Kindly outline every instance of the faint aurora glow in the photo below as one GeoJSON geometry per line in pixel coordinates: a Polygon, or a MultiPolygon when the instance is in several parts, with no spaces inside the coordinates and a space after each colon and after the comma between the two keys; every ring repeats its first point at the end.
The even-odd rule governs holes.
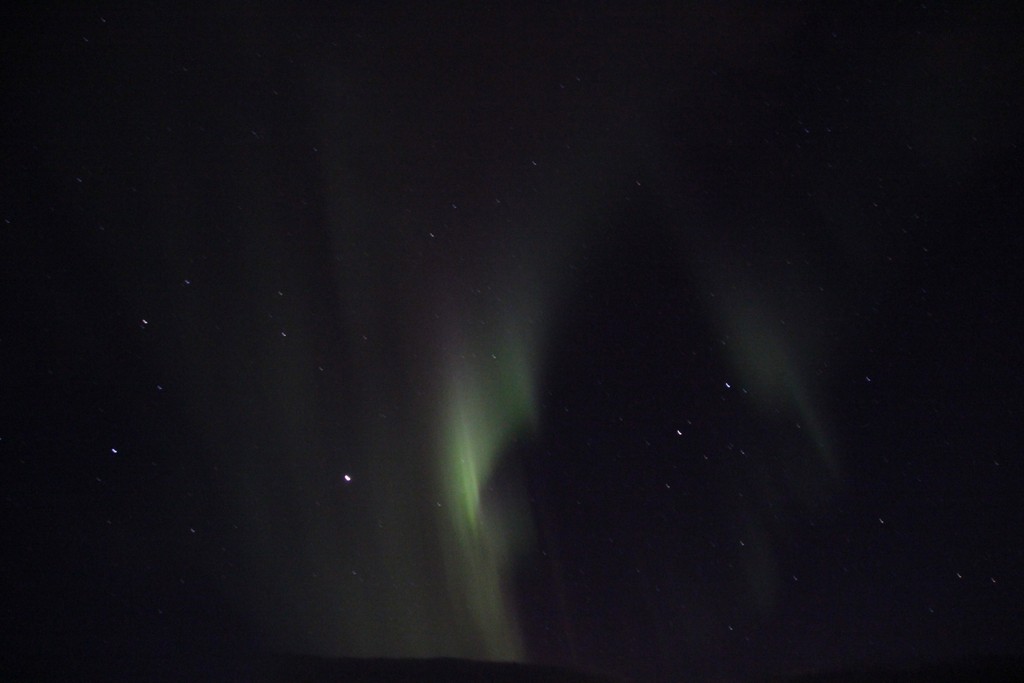
{"type": "Polygon", "coordinates": [[[445,401],[440,450],[440,471],[448,516],[444,521],[449,533],[442,535],[448,588],[451,599],[462,601],[468,608],[473,627],[480,635],[488,658],[515,660],[523,658],[520,634],[506,600],[508,576],[515,556],[526,540],[528,531],[522,521],[525,501],[505,499],[494,505],[486,505],[483,500],[503,452],[514,438],[535,424],[534,373],[523,337],[506,340],[500,353],[461,353],[450,373],[450,385],[445,401]]]}

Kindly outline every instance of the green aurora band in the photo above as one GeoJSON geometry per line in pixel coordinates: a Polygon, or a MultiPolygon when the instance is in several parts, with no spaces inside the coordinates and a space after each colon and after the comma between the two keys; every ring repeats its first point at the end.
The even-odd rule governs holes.
{"type": "Polygon", "coordinates": [[[523,658],[519,630],[507,600],[507,582],[514,560],[530,539],[530,524],[523,505],[526,496],[518,495],[488,502],[487,493],[493,494],[494,477],[502,456],[516,438],[536,425],[534,366],[530,359],[529,344],[521,337],[509,336],[496,353],[463,353],[451,370],[442,419],[439,474],[445,498],[442,540],[450,598],[463,601],[473,628],[482,642],[486,658],[515,661],[523,658]]]}

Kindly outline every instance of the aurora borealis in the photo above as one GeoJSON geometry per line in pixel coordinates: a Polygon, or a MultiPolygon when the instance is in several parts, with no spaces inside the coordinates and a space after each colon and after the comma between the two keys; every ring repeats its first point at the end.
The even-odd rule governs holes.
{"type": "Polygon", "coordinates": [[[3,679],[256,680],[266,653],[366,658],[452,658],[546,664],[600,672],[638,683],[753,679],[799,672],[920,664],[1021,650],[1021,574],[1020,345],[1014,330],[1021,267],[1019,24],[993,10],[753,8],[727,3],[609,9],[432,8],[398,4],[377,8],[283,6],[178,14],[147,9],[10,17],[6,137],[4,382],[12,398],[1,437],[9,553],[0,573],[10,594],[3,613],[12,651],[3,679]]]}

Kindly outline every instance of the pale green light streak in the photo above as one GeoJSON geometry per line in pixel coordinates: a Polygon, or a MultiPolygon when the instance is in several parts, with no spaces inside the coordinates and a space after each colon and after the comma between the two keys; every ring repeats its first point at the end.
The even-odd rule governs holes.
{"type": "Polygon", "coordinates": [[[736,512],[744,517],[749,541],[744,564],[753,598],[762,610],[771,610],[782,586],[780,567],[775,553],[776,535],[785,534],[784,522],[765,514],[764,502],[772,504],[786,498],[810,507],[824,504],[842,475],[842,465],[829,424],[828,417],[818,393],[816,378],[824,365],[828,345],[821,322],[821,305],[813,297],[801,296],[785,289],[764,286],[772,280],[752,280],[746,268],[724,256],[693,263],[715,296],[711,313],[720,326],[733,374],[729,379],[732,386],[742,390],[743,402],[757,410],[766,425],[777,432],[769,444],[781,458],[761,460],[755,475],[761,505],[751,503],[736,512]]]}
{"type": "Polygon", "coordinates": [[[527,351],[529,345],[521,336],[507,339],[497,353],[463,354],[450,372],[442,439],[441,478],[445,494],[444,547],[450,600],[464,604],[488,658],[514,660],[523,658],[517,625],[505,599],[505,584],[510,564],[525,540],[526,525],[517,522],[526,506],[523,500],[503,500],[500,505],[485,505],[484,496],[502,455],[513,439],[535,424],[534,373],[527,351]]]}
{"type": "Polygon", "coordinates": [[[732,333],[730,346],[732,360],[742,382],[748,387],[755,402],[763,409],[784,410],[796,416],[806,433],[820,462],[830,477],[839,477],[840,465],[836,455],[821,412],[812,398],[806,374],[814,354],[807,343],[801,350],[790,335],[784,334],[775,308],[752,294],[747,294],[756,304],[726,310],[728,324],[732,333]]]}

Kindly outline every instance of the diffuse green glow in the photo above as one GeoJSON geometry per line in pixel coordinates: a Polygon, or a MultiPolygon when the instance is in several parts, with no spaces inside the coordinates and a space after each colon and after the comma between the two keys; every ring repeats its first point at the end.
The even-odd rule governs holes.
{"type": "Polygon", "coordinates": [[[523,339],[512,339],[497,353],[463,354],[450,374],[442,439],[441,474],[447,512],[443,537],[450,600],[462,602],[480,638],[486,655],[492,658],[514,660],[522,657],[519,634],[505,600],[505,577],[525,530],[512,521],[521,515],[514,508],[519,501],[503,501],[503,506],[484,506],[483,497],[503,452],[515,436],[534,424],[533,370],[525,352],[527,345],[523,339]]]}
{"type": "MultiPolygon", "coordinates": [[[[838,477],[840,468],[820,410],[812,399],[807,375],[810,358],[814,355],[808,343],[802,348],[789,336],[783,334],[773,307],[759,300],[757,306],[737,307],[728,311],[729,326],[732,333],[730,348],[734,365],[742,381],[749,386],[754,401],[763,409],[783,410],[796,417],[807,435],[820,462],[829,476],[838,477]]],[[[752,293],[748,297],[756,299],[752,293]]]]}

